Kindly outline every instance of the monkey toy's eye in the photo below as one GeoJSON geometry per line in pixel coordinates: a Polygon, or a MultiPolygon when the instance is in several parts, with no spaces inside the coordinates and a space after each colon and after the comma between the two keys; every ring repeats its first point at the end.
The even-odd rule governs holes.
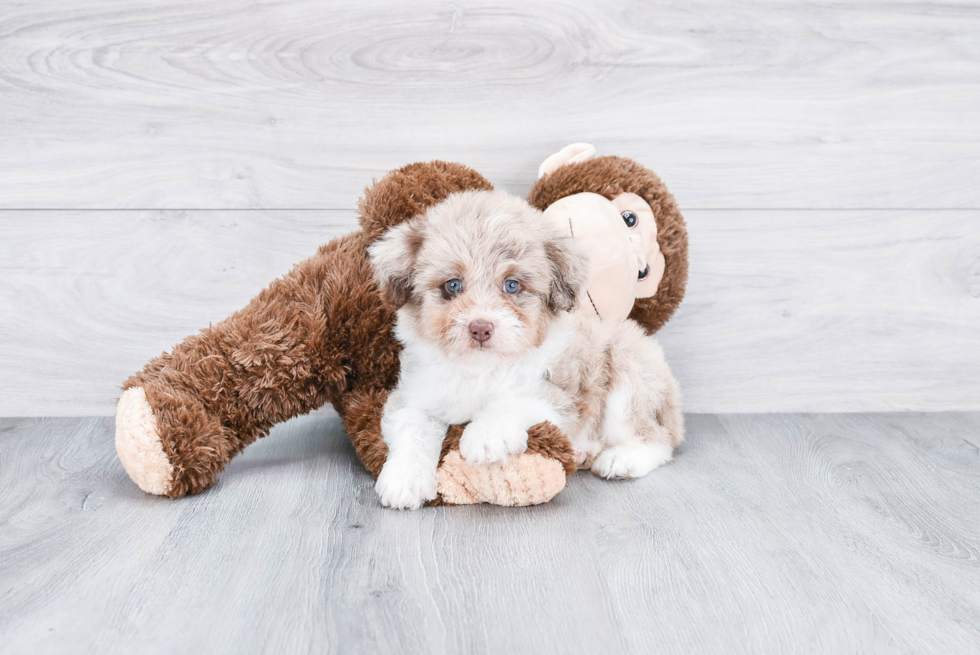
{"type": "Polygon", "coordinates": [[[505,281],[503,288],[506,293],[511,294],[517,293],[520,289],[520,283],[516,280],[510,279],[505,281]]]}
{"type": "Polygon", "coordinates": [[[463,287],[462,281],[458,278],[452,278],[444,283],[442,286],[443,292],[443,296],[448,299],[460,293],[463,287]]]}
{"type": "Polygon", "coordinates": [[[637,224],[638,218],[636,214],[632,211],[626,210],[621,215],[628,228],[633,228],[637,224]]]}

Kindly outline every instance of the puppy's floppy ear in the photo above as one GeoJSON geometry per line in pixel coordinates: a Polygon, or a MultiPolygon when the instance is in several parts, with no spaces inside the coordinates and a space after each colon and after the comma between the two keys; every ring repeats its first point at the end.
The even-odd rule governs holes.
{"type": "Polygon", "coordinates": [[[422,218],[417,217],[394,227],[385,232],[368,250],[375,277],[382,295],[386,301],[398,308],[406,304],[412,295],[414,271],[417,257],[424,241],[422,218]]]}
{"type": "Polygon", "coordinates": [[[552,280],[547,301],[549,309],[554,313],[573,310],[577,305],[579,297],[584,293],[588,275],[588,262],[587,258],[570,238],[563,238],[545,242],[545,251],[551,263],[552,273],[552,280]]]}

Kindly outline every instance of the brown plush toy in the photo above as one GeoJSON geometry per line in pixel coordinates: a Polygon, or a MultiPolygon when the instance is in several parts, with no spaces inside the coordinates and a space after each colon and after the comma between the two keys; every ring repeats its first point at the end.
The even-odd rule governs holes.
{"type": "MultiPolygon", "coordinates": [[[[420,214],[456,191],[493,188],[481,175],[463,165],[436,161],[409,165],[390,173],[367,190],[359,205],[360,230],[332,240],[226,320],[189,337],[124,382],[116,417],[116,449],[127,474],[146,492],[176,498],[206,490],[232,458],[277,423],[331,403],[340,416],[364,467],[376,478],[388,453],[380,431],[380,418],[387,394],[397,381],[399,345],[392,335],[395,313],[379,296],[366,250],[386,229],[420,214]]],[[[656,175],[631,160],[615,157],[591,158],[593,153],[576,144],[552,156],[527,200],[542,211],[563,198],[596,194],[614,204],[633,203],[637,214],[655,219],[653,245],[664,258],[662,277],[651,294],[647,288],[628,313],[650,333],[660,328],[681,303],[687,276],[687,235],[677,203],[656,175]]],[[[490,502],[503,505],[528,505],[548,501],[564,488],[566,475],[576,470],[569,440],[554,424],[543,423],[529,429],[528,450],[502,465],[470,466],[458,454],[461,425],[449,428],[439,471],[439,503],[490,502]]],[[[636,261],[655,260],[648,238],[637,241],[636,261]]],[[[569,207],[588,219],[592,212],[572,199],[569,207]]]]}

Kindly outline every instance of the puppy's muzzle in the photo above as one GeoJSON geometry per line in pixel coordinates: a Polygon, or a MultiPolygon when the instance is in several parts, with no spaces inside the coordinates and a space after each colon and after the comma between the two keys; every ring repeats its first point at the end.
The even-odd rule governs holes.
{"type": "Polygon", "coordinates": [[[491,338],[494,329],[493,324],[487,321],[475,321],[470,323],[469,330],[471,338],[482,345],[491,338]]]}

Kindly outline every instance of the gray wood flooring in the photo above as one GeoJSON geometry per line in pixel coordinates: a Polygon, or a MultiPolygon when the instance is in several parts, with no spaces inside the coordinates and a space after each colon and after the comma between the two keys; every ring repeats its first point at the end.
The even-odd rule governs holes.
{"type": "Polygon", "coordinates": [[[0,649],[3,653],[310,652],[367,653],[651,653],[974,653],[980,651],[980,413],[894,414],[867,415],[690,415],[687,440],[676,461],[642,480],[611,484],[580,472],[551,504],[522,510],[486,506],[426,509],[412,514],[382,510],[335,416],[309,416],[281,425],[232,464],[212,490],[177,502],[143,495],[128,479],[113,455],[111,418],[0,419],[0,649]]]}

